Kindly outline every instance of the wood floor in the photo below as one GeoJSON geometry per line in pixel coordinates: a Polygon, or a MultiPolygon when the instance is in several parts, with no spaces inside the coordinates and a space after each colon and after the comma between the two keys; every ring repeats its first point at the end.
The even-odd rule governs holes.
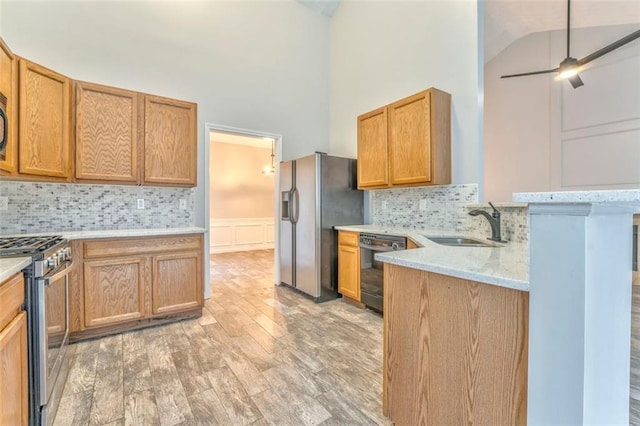
{"type": "Polygon", "coordinates": [[[373,313],[356,308],[340,300],[316,304],[289,289],[273,286],[273,250],[211,255],[212,294],[201,318],[76,344],[76,355],[54,425],[319,425],[354,425],[391,424],[381,414],[382,318],[373,313]]]}

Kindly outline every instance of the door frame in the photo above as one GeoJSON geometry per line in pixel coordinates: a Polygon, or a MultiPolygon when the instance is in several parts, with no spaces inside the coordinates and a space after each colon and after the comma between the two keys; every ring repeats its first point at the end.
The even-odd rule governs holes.
{"type": "MultiPolygon", "coordinates": [[[[210,224],[210,160],[211,132],[230,133],[245,136],[270,138],[274,140],[275,152],[275,164],[274,187],[274,220],[275,224],[274,231],[274,284],[280,284],[279,263],[279,252],[280,210],[279,199],[280,163],[282,160],[282,135],[278,134],[211,123],[205,123],[204,170],[205,177],[204,182],[204,189],[205,197],[204,214],[206,234],[208,236],[205,246],[205,251],[208,265],[209,254],[210,224]]],[[[204,296],[210,298],[210,283],[204,296]]]]}

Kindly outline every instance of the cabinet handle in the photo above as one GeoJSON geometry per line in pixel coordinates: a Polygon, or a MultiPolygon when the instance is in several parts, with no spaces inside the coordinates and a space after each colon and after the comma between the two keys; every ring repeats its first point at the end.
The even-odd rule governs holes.
{"type": "Polygon", "coordinates": [[[8,129],[7,126],[7,118],[2,108],[0,108],[0,118],[2,121],[2,133],[0,143],[0,151],[2,151],[5,149],[7,142],[8,129]]]}

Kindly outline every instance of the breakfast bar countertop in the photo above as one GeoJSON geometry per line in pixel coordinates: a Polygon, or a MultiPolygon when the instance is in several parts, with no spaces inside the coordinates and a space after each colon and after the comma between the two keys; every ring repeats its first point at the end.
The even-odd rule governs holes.
{"type": "Polygon", "coordinates": [[[456,247],[441,245],[430,240],[425,236],[462,236],[485,240],[485,237],[465,235],[459,232],[402,228],[390,228],[373,225],[346,225],[334,227],[338,230],[367,233],[406,236],[422,247],[413,249],[376,254],[376,259],[383,262],[499,286],[529,292],[528,264],[528,244],[510,242],[499,247],[456,247]]]}

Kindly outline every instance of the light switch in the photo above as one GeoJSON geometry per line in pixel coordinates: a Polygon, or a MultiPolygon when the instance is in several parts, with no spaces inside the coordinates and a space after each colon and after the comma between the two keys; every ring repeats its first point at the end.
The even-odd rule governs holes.
{"type": "Polygon", "coordinates": [[[385,210],[387,209],[387,201],[383,201],[382,204],[382,209],[385,210]]]}
{"type": "Polygon", "coordinates": [[[182,210],[186,210],[187,206],[187,204],[186,199],[180,199],[179,202],[179,209],[182,210]]]}
{"type": "Polygon", "coordinates": [[[419,210],[421,211],[425,211],[427,208],[427,200],[425,199],[420,199],[419,204],[419,210]]]}
{"type": "Polygon", "coordinates": [[[137,199],[137,209],[145,209],[145,200],[141,198],[139,199],[137,199]]]}

